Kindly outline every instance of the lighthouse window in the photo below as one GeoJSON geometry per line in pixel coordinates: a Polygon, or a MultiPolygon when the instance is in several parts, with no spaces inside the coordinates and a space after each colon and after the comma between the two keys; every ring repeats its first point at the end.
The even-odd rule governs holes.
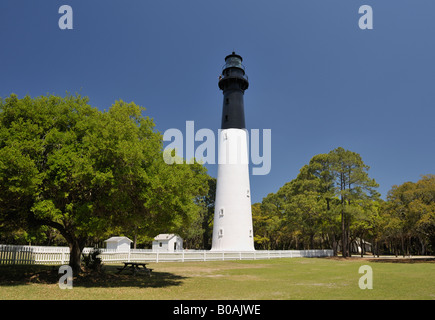
{"type": "Polygon", "coordinates": [[[219,216],[222,217],[224,216],[224,210],[222,207],[219,211],[219,216]]]}
{"type": "Polygon", "coordinates": [[[249,237],[252,237],[252,230],[249,230],[249,237]]]}
{"type": "Polygon", "coordinates": [[[226,104],[229,104],[229,98],[225,98],[227,99],[225,100],[226,104]]]}
{"type": "Polygon", "coordinates": [[[228,115],[225,115],[225,121],[228,121],[228,115]]]}
{"type": "Polygon", "coordinates": [[[219,229],[219,237],[222,237],[224,233],[223,229],[221,229],[223,228],[219,229]]]}
{"type": "Polygon", "coordinates": [[[242,68],[243,68],[241,59],[237,57],[230,57],[226,59],[226,63],[225,68],[235,67],[242,68]]]}
{"type": "Polygon", "coordinates": [[[247,193],[247,197],[250,197],[250,192],[248,188],[247,193]]]}

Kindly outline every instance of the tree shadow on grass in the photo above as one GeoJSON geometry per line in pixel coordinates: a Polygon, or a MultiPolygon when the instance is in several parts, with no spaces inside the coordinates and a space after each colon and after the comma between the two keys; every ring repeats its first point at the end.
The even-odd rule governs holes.
{"type": "Polygon", "coordinates": [[[158,272],[152,271],[151,274],[139,272],[135,275],[128,271],[118,274],[116,268],[111,266],[109,266],[104,268],[102,272],[94,272],[82,274],[75,278],[74,279],[74,287],[103,287],[107,288],[122,287],[137,287],[158,288],[182,285],[181,284],[186,277],[166,272],[158,272]]]}
{"type": "Polygon", "coordinates": [[[327,260],[348,261],[363,261],[381,263],[398,263],[402,264],[425,263],[435,263],[435,257],[421,257],[417,256],[413,257],[392,256],[386,257],[372,257],[374,258],[366,257],[354,256],[346,258],[339,256],[329,257],[322,258],[327,260]]]}
{"type": "MultiPolygon", "coordinates": [[[[103,266],[102,270],[98,272],[92,271],[83,272],[78,275],[73,277],[73,287],[98,288],[137,287],[142,288],[160,288],[181,285],[183,281],[186,277],[166,272],[151,271],[151,274],[140,272],[134,275],[130,272],[126,271],[121,274],[117,274],[117,266],[103,266]]],[[[0,266],[0,286],[6,286],[23,285],[35,283],[44,284],[58,284],[59,280],[62,274],[58,274],[59,266],[22,266],[0,266]]]]}
{"type": "Polygon", "coordinates": [[[435,263],[435,259],[433,258],[383,258],[376,258],[372,259],[367,259],[367,261],[371,262],[390,263],[402,263],[406,264],[421,263],[435,263]]]}

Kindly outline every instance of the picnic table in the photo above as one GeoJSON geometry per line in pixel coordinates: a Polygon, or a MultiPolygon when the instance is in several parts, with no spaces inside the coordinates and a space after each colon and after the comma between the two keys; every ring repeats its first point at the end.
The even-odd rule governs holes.
{"type": "Polygon", "coordinates": [[[153,269],[148,268],[145,266],[149,263],[128,262],[122,262],[124,263],[124,267],[120,268],[117,269],[120,270],[116,273],[119,274],[124,270],[128,270],[132,271],[133,275],[136,275],[137,272],[147,272],[149,276],[151,276],[151,272],[153,269]]]}

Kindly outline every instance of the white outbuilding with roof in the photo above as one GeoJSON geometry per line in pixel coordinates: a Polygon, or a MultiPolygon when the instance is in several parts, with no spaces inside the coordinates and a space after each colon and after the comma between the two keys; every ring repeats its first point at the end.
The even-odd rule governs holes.
{"type": "Polygon", "coordinates": [[[130,246],[132,242],[129,238],[121,236],[122,237],[112,237],[104,241],[105,243],[106,241],[106,249],[111,250],[119,252],[129,252],[130,250],[130,246]]]}
{"type": "Polygon", "coordinates": [[[153,242],[152,245],[152,250],[156,252],[173,252],[181,250],[183,250],[183,239],[179,236],[176,234],[159,234],[159,235],[155,237],[153,242]]]}

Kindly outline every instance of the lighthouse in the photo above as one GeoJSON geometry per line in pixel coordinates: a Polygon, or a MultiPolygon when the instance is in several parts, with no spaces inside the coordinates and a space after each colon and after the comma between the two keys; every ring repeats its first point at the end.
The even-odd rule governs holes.
{"type": "Polygon", "coordinates": [[[242,61],[242,57],[234,52],[226,57],[218,85],[223,93],[223,107],[221,125],[218,138],[218,164],[214,219],[212,246],[212,251],[254,251],[254,237],[252,224],[251,197],[249,178],[248,137],[245,125],[244,108],[244,93],[249,84],[242,61]]]}

